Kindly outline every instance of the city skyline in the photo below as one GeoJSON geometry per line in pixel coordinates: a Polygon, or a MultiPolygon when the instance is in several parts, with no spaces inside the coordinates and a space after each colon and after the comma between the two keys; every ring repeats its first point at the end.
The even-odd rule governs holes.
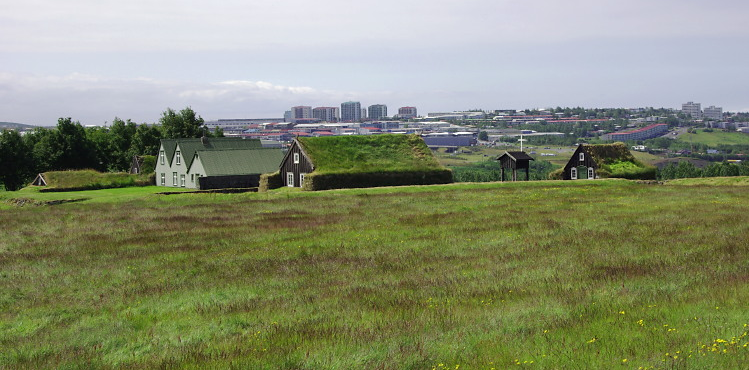
{"type": "Polygon", "coordinates": [[[363,108],[375,104],[418,107],[420,112],[478,109],[526,109],[556,107],[655,107],[678,108],[686,101],[696,101],[728,111],[749,111],[749,80],[744,65],[749,53],[744,47],[749,35],[743,16],[749,13],[749,4],[736,0],[647,2],[643,0],[600,2],[589,0],[560,3],[549,0],[535,0],[524,2],[473,0],[463,2],[389,1],[353,3],[333,0],[312,4],[299,0],[257,4],[234,1],[211,4],[195,1],[128,2],[71,0],[63,4],[47,0],[7,3],[0,20],[0,121],[54,126],[58,117],[70,117],[85,124],[103,124],[117,117],[138,122],[156,122],[164,109],[191,107],[205,119],[274,117],[299,104],[321,107],[331,106],[332,102],[360,101],[363,108]]]}

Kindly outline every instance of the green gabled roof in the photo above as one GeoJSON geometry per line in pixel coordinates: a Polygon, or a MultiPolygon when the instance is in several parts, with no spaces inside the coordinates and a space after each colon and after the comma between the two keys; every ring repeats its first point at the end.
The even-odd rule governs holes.
{"type": "Polygon", "coordinates": [[[381,135],[363,135],[298,138],[297,140],[313,164],[316,172],[327,173],[333,173],[348,172],[352,173],[363,172],[377,172],[444,169],[434,156],[421,137],[417,135],[385,134],[381,135]]]}
{"type": "Polygon", "coordinates": [[[178,144],[181,151],[181,155],[188,169],[190,168],[196,151],[201,150],[224,149],[246,149],[263,148],[259,139],[223,138],[206,138],[161,139],[164,147],[167,159],[171,164],[178,144]]]}
{"type": "Polygon", "coordinates": [[[258,148],[254,149],[230,149],[198,150],[195,157],[199,157],[207,176],[258,174],[271,173],[277,171],[285,153],[281,149],[275,148],[258,148]]]}

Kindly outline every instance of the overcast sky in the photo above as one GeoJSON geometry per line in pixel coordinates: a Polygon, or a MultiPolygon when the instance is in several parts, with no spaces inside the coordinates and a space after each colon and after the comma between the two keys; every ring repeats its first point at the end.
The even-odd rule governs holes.
{"type": "Polygon", "coordinates": [[[84,124],[102,124],[116,117],[154,123],[166,108],[181,109],[189,105],[205,119],[282,117],[284,111],[295,105],[339,106],[342,101],[357,100],[364,106],[386,103],[391,115],[401,106],[416,106],[420,113],[472,109],[518,109],[563,106],[604,107],[632,107],[649,106],[678,108],[688,100],[721,107],[728,111],[749,111],[749,1],[741,0],[341,0],[128,0],[0,0],[0,121],[54,125],[59,117],[70,117],[84,124]]]}

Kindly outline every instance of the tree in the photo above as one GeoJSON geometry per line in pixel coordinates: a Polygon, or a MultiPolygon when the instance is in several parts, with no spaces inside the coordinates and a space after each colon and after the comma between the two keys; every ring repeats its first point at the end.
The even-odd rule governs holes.
{"type": "Polygon", "coordinates": [[[204,135],[204,120],[199,116],[189,107],[177,112],[169,108],[163,113],[159,121],[164,132],[164,137],[169,139],[188,138],[197,138],[204,135]]]}
{"type": "Polygon", "coordinates": [[[489,139],[488,132],[486,131],[480,131],[478,135],[478,140],[484,141],[488,141],[489,139]]]}
{"type": "Polygon", "coordinates": [[[108,162],[107,169],[111,171],[128,171],[131,161],[130,149],[132,142],[137,130],[137,125],[130,120],[124,121],[118,118],[115,118],[109,130],[111,154],[108,162]]]}
{"type": "Polygon", "coordinates": [[[157,126],[149,126],[145,124],[141,124],[137,128],[133,136],[130,147],[128,151],[128,158],[131,158],[136,155],[156,155],[160,146],[160,140],[162,137],[162,132],[157,126]]]}
{"type": "Polygon", "coordinates": [[[89,142],[94,153],[95,158],[93,169],[100,171],[102,171],[108,168],[113,160],[113,156],[114,152],[112,148],[111,136],[106,128],[100,127],[85,128],[86,138],[89,142]]]}
{"type": "Polygon", "coordinates": [[[0,135],[0,182],[3,183],[6,190],[13,191],[20,189],[30,178],[33,174],[33,168],[32,157],[29,149],[19,133],[14,130],[4,130],[0,135]]]}
{"type": "Polygon", "coordinates": [[[52,170],[96,168],[100,167],[100,164],[96,157],[95,147],[87,137],[84,129],[79,122],[73,122],[70,117],[58,119],[57,129],[53,137],[55,141],[53,147],[56,157],[52,164],[52,170]]]}

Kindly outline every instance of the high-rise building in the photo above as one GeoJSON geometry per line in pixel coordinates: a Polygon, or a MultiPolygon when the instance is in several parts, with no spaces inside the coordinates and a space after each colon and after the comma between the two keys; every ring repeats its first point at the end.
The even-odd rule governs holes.
{"type": "Polygon", "coordinates": [[[325,122],[338,122],[340,117],[339,112],[339,108],[335,107],[317,107],[312,110],[312,114],[313,118],[319,119],[325,122]]]}
{"type": "Polygon", "coordinates": [[[367,118],[370,120],[380,120],[388,117],[387,112],[387,106],[383,104],[376,104],[368,107],[368,114],[367,118]]]}
{"type": "Polygon", "coordinates": [[[341,121],[346,122],[357,122],[361,121],[362,114],[361,113],[361,106],[360,102],[348,101],[350,102],[345,102],[341,104],[341,121]]]}
{"type": "Polygon", "coordinates": [[[417,109],[414,107],[400,107],[398,111],[398,117],[404,119],[409,119],[417,117],[417,109]]]}
{"type": "Polygon", "coordinates": [[[687,115],[691,115],[692,119],[701,119],[702,117],[701,105],[700,103],[688,102],[689,103],[682,104],[682,113],[686,114],[687,115]]]}
{"type": "Polygon", "coordinates": [[[301,119],[307,119],[312,118],[312,108],[309,106],[296,106],[291,108],[291,122],[296,122],[296,120],[301,119]]]}
{"type": "Polygon", "coordinates": [[[710,106],[705,108],[703,113],[703,117],[708,119],[717,120],[722,120],[723,116],[722,107],[720,107],[710,106]]]}

